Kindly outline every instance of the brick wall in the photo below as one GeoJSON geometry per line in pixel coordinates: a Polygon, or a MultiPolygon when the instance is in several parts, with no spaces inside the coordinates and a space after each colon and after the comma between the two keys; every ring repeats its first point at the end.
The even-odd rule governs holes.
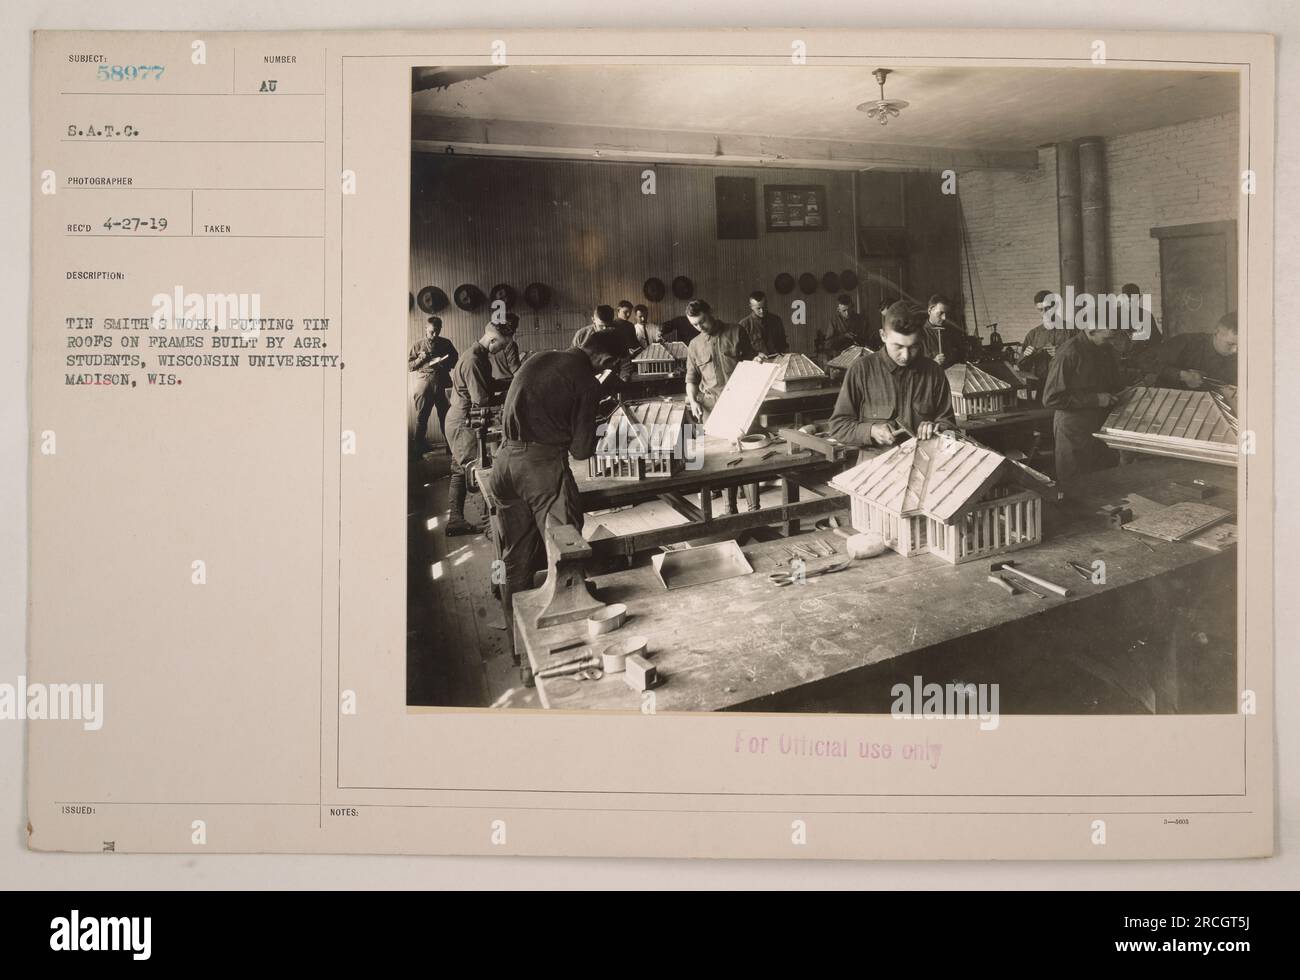
{"type": "Polygon", "coordinates": [[[1236,219],[1240,202],[1238,152],[1238,117],[1236,112],[1109,139],[1106,143],[1106,161],[1109,197],[1109,268],[1111,288],[1116,291],[1127,282],[1134,282],[1152,296],[1155,316],[1161,320],[1158,241],[1149,236],[1152,227],[1236,219]]]}
{"type": "Polygon", "coordinates": [[[968,231],[970,251],[970,276],[963,256],[962,275],[967,329],[973,328],[972,318],[979,323],[981,337],[987,340],[987,324],[997,321],[999,332],[1006,341],[1020,340],[1038,321],[1032,298],[1038,290],[1059,288],[1058,231],[1056,193],[1055,149],[1040,149],[1037,169],[1031,172],[975,171],[959,175],[959,194],[968,231]],[[974,286],[974,319],[971,315],[972,281],[974,286]]]}
{"type": "MultiPolygon", "coordinates": [[[[1108,139],[1106,161],[1109,200],[1108,241],[1110,287],[1116,291],[1126,282],[1135,282],[1152,295],[1155,315],[1161,319],[1158,242],[1149,235],[1153,227],[1237,218],[1239,203],[1237,143],[1238,123],[1236,112],[1108,139]]],[[[1038,289],[1059,289],[1059,262],[1054,149],[1040,149],[1038,170],[1027,173],[984,171],[961,174],[959,188],[970,240],[976,311],[983,336],[986,323],[997,320],[1004,340],[1020,340],[1036,321],[1031,298],[1038,289]]],[[[963,268],[964,305],[969,307],[971,285],[963,268]]]]}

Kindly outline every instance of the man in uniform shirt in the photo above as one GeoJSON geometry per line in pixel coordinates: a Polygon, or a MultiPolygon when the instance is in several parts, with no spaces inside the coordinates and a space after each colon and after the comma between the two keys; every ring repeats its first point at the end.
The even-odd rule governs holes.
{"type": "Polygon", "coordinates": [[[1128,306],[1131,329],[1135,329],[1140,321],[1149,325],[1149,336],[1144,339],[1135,339],[1134,344],[1145,344],[1154,349],[1162,343],[1164,338],[1154,315],[1145,302],[1140,287],[1134,283],[1127,283],[1121,289],[1123,300],[1128,306]]]}
{"type": "MultiPolygon", "coordinates": [[[[695,300],[688,306],[687,316],[699,333],[688,345],[686,368],[686,402],[693,415],[705,423],[739,361],[762,359],[756,355],[747,332],[736,324],[729,324],[715,318],[708,303],[702,300],[695,300]]],[[[729,487],[726,492],[725,514],[736,513],[737,488],[729,487]]],[[[757,508],[756,494],[747,496],[752,510],[757,508]]]]}
{"type": "Polygon", "coordinates": [[[814,340],[816,352],[823,354],[832,359],[850,346],[863,346],[873,350],[879,349],[880,343],[878,332],[874,338],[868,336],[868,327],[864,316],[853,311],[851,298],[846,294],[841,294],[838,298],[835,312],[831,314],[826,332],[819,331],[814,340]]]}
{"type": "Polygon", "coordinates": [[[951,302],[941,294],[933,294],[927,304],[927,320],[924,326],[923,339],[923,353],[945,369],[954,365],[964,363],[966,359],[966,333],[947,318],[952,306],[951,302]]]}
{"type": "Polygon", "coordinates": [[[840,442],[857,447],[893,445],[898,438],[910,434],[923,439],[955,427],[950,388],[944,370],[922,353],[923,325],[912,318],[906,303],[899,302],[892,305],[885,315],[881,348],[869,355],[858,358],[847,371],[830,420],[830,434],[840,442]]]}
{"type": "Polygon", "coordinates": [[[1120,301],[1123,309],[1117,311],[1120,317],[1119,328],[1112,340],[1126,376],[1147,383],[1154,381],[1159,369],[1157,356],[1163,337],[1155,317],[1145,302],[1139,286],[1133,283],[1127,283],[1122,287],[1120,301]]]}
{"type": "MultiPolygon", "coordinates": [[[[506,380],[512,378],[519,368],[522,360],[517,341],[512,337],[508,343],[492,356],[492,361],[494,377],[500,380],[506,380]]],[[[517,332],[518,316],[510,312],[505,318],[517,332]]]]}
{"type": "Polygon", "coordinates": [[[450,376],[459,356],[451,341],[441,336],[442,322],[438,316],[429,316],[424,338],[412,347],[408,355],[408,370],[416,375],[414,397],[416,412],[415,449],[420,456],[428,450],[427,437],[428,426],[432,413],[436,409],[443,440],[447,440],[445,421],[449,405],[446,391],[451,385],[450,376]]]}
{"type": "Polygon", "coordinates": [[[633,321],[639,346],[646,349],[650,343],[661,341],[660,328],[650,322],[648,307],[643,304],[639,304],[634,307],[633,314],[633,321]]]}
{"type": "Polygon", "coordinates": [[[674,341],[689,345],[699,334],[699,330],[695,325],[699,318],[698,307],[702,304],[707,307],[703,301],[693,301],[688,304],[684,314],[670,319],[660,326],[659,337],[661,343],[666,343],[674,341]]]}
{"type": "Polygon", "coordinates": [[[496,503],[496,523],[506,579],[502,596],[508,616],[512,610],[514,593],[532,588],[534,573],[547,567],[545,536],[547,521],[582,528],[583,515],[569,457],[584,461],[593,455],[597,442],[597,407],[603,393],[595,375],[616,366],[626,354],[613,331],[593,331],[580,347],[532,354],[521,367],[510,388],[502,414],[503,442],[495,457],[490,478],[491,491],[496,503]]]}
{"type": "Polygon", "coordinates": [[[729,324],[715,318],[708,303],[697,299],[688,306],[688,317],[700,333],[687,345],[686,400],[693,413],[705,422],[739,361],[757,359],[748,333],[737,324],[729,324]]]}
{"type": "Polygon", "coordinates": [[[464,507],[467,494],[467,469],[478,455],[478,440],[470,419],[472,409],[501,404],[504,392],[511,382],[493,378],[492,354],[500,351],[513,336],[513,323],[495,324],[489,320],[480,339],[473,344],[452,373],[452,404],[447,416],[448,437],[452,458],[451,475],[449,485],[449,514],[445,532],[450,536],[476,533],[476,529],[465,520],[464,507]]]}
{"type": "Polygon", "coordinates": [[[750,345],[757,354],[768,356],[775,356],[789,352],[789,346],[781,317],[767,311],[765,294],[761,291],[754,291],[749,298],[750,313],[739,321],[739,326],[748,336],[750,345]]]}
{"type": "Polygon", "coordinates": [[[602,304],[595,309],[591,323],[577,331],[572,339],[571,348],[584,348],[588,338],[596,333],[609,332],[616,338],[623,353],[616,367],[612,370],[603,384],[605,395],[617,394],[632,377],[632,358],[629,353],[630,348],[625,348],[626,339],[615,326],[616,317],[614,309],[608,305],[602,304]]]}
{"type": "Polygon", "coordinates": [[[1235,391],[1237,380],[1238,329],[1236,312],[1226,314],[1219,320],[1213,333],[1192,333],[1175,335],[1160,346],[1155,355],[1158,366],[1157,383],[1163,387],[1198,389],[1204,387],[1217,388],[1216,382],[1222,383],[1235,391]]]}
{"type": "Polygon", "coordinates": [[[1035,351],[1046,351],[1051,355],[1059,342],[1067,338],[1062,335],[1062,331],[1053,327],[1048,317],[1049,306],[1048,299],[1052,294],[1049,290],[1039,290],[1034,297],[1034,305],[1037,312],[1036,324],[1028,332],[1022,342],[1022,358],[1029,356],[1035,351]]]}
{"type": "Polygon", "coordinates": [[[586,340],[593,332],[609,330],[614,331],[615,312],[611,306],[602,303],[593,312],[591,322],[575,332],[571,346],[576,348],[582,347],[586,340]]]}
{"type": "Polygon", "coordinates": [[[634,305],[626,299],[618,302],[615,312],[614,327],[621,341],[628,351],[638,351],[644,348],[638,336],[634,319],[634,305]]]}
{"type": "Polygon", "coordinates": [[[1055,444],[1056,480],[1063,482],[1077,476],[1114,465],[1115,455],[1092,434],[1099,430],[1116,401],[1116,394],[1124,386],[1118,357],[1112,346],[1113,334],[1112,325],[1098,325],[1089,329],[1078,328],[1071,331],[1069,338],[1059,345],[1048,372],[1043,391],[1043,406],[1054,410],[1053,425],[1055,444]]]}

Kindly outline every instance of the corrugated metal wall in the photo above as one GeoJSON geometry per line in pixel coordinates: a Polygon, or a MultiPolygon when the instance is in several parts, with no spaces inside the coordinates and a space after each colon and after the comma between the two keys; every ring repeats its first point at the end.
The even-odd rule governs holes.
{"type": "MultiPolygon", "coordinates": [[[[854,266],[853,175],[844,172],[601,162],[531,160],[414,154],[410,292],[432,284],[452,296],[458,284],[473,283],[486,293],[497,283],[510,283],[521,295],[515,310],[522,318],[518,340],[523,350],[567,347],[573,332],[587,322],[595,305],[624,299],[649,305],[656,323],[681,313],[684,305],[669,293],[663,302],[651,305],[642,294],[643,281],[655,275],[670,287],[673,277],[684,274],[695,282],[695,296],[705,298],[723,318],[733,322],[748,312],[747,295],[756,288],[768,292],[770,308],[784,318],[794,348],[811,353],[813,335],[834,310],[835,296],[820,290],[808,298],[798,291],[781,298],[772,284],[777,273],[835,273],[854,266]],[[760,214],[757,240],[717,240],[714,177],[753,176],[760,210],[764,184],[816,183],[827,186],[828,229],[824,232],[767,234],[760,214]],[[524,287],[535,280],[547,284],[553,292],[551,308],[534,314],[521,299],[524,287]],[[797,297],[808,300],[808,323],[792,326],[789,302],[797,297]],[[642,171],[655,170],[656,194],[642,194],[642,171]]],[[[442,313],[445,334],[462,350],[479,335],[489,311],[468,314],[452,305],[442,313]]],[[[422,335],[426,316],[416,307],[410,316],[410,343],[422,335]]]]}

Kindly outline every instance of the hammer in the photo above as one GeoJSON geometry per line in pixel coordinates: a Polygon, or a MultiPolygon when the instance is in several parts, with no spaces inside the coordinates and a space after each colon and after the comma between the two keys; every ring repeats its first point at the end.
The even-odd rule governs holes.
{"type": "Polygon", "coordinates": [[[1070,593],[1068,589],[1019,569],[1013,561],[994,561],[990,567],[990,572],[995,573],[1001,571],[1010,573],[1035,584],[1061,597],[1068,597],[1070,593]]]}

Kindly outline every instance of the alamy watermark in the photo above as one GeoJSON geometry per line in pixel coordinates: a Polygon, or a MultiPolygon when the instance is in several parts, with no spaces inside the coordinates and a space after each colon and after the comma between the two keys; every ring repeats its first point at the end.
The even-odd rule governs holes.
{"type": "Polygon", "coordinates": [[[28,683],[25,676],[19,674],[16,685],[0,681],[0,720],[81,720],[86,731],[98,731],[103,727],[103,683],[28,683]]]}
{"type": "Polygon", "coordinates": [[[79,910],[73,909],[68,916],[55,917],[50,923],[50,949],[54,951],[130,951],[134,960],[148,960],[151,955],[151,916],[129,916],[114,917],[106,916],[81,916],[79,910]]]}
{"type": "Polygon", "coordinates": [[[920,675],[915,675],[911,685],[900,682],[891,687],[892,703],[890,713],[896,719],[956,719],[979,718],[981,731],[991,731],[999,728],[999,685],[995,683],[925,683],[920,675]]]}
{"type": "Polygon", "coordinates": [[[1047,329],[1060,330],[1073,329],[1089,331],[1101,329],[1127,332],[1134,340],[1140,341],[1150,339],[1154,319],[1151,313],[1151,298],[1150,294],[1076,293],[1073,286],[1067,286],[1064,295],[1050,292],[1042,301],[1043,324],[1047,329]]]}
{"type": "Polygon", "coordinates": [[[661,423],[648,424],[623,420],[612,429],[607,421],[598,425],[596,433],[598,447],[597,452],[599,456],[615,456],[625,459],[683,459],[685,469],[694,471],[703,467],[704,457],[700,435],[703,429],[687,422],[677,425],[661,423]]]}
{"type": "Polygon", "coordinates": [[[152,298],[152,324],[155,329],[210,331],[229,330],[256,334],[264,327],[261,311],[261,297],[259,293],[209,293],[187,292],[183,286],[177,284],[171,293],[157,293],[152,298]]]}

